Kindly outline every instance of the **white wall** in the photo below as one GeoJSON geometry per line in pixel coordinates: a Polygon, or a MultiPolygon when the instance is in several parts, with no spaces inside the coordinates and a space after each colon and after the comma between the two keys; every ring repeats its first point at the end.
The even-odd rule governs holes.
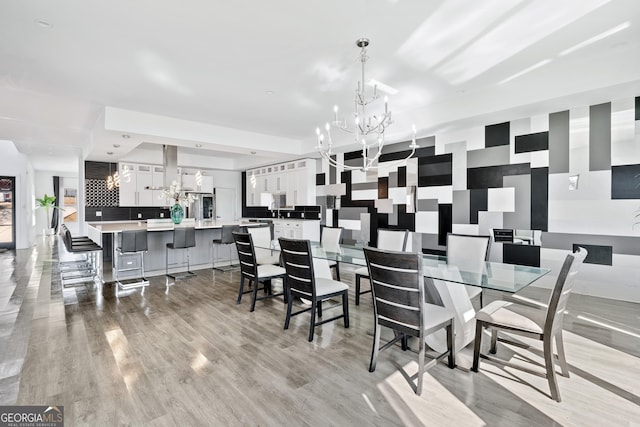
{"type": "Polygon", "coordinates": [[[9,176],[14,176],[16,179],[15,198],[16,220],[16,249],[23,249],[28,248],[32,243],[35,237],[35,230],[33,222],[34,198],[34,189],[33,170],[26,156],[19,152],[12,141],[0,140],[0,175],[9,176]]]}

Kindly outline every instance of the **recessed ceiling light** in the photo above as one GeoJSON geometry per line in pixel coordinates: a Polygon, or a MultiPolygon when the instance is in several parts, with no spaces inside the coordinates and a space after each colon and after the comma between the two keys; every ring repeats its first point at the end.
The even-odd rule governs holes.
{"type": "Polygon", "coordinates": [[[130,135],[126,134],[122,134],[122,138],[125,139],[129,139],[130,137],[130,135]]]}
{"type": "Polygon", "coordinates": [[[256,154],[256,151],[251,151],[251,154],[254,155],[256,154]]]}
{"type": "Polygon", "coordinates": [[[111,151],[108,151],[107,154],[108,155],[112,155],[115,154],[111,151]]]}
{"type": "Polygon", "coordinates": [[[35,23],[42,28],[48,29],[53,27],[53,25],[46,21],[41,19],[37,19],[39,20],[35,20],[35,23]]]}
{"type": "Polygon", "coordinates": [[[120,146],[120,144],[113,144],[114,149],[115,148],[119,148],[120,146]]]}
{"type": "Polygon", "coordinates": [[[202,146],[202,144],[196,144],[196,146],[195,144],[196,148],[201,148],[202,146]]]}
{"type": "Polygon", "coordinates": [[[267,90],[266,93],[268,95],[273,95],[274,93],[274,91],[272,90],[267,90]]]}

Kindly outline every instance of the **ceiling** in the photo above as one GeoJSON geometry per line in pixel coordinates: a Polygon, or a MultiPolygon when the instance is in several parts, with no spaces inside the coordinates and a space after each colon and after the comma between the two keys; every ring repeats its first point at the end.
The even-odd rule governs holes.
{"type": "MultiPolygon", "coordinates": [[[[485,124],[640,94],[640,2],[633,0],[485,0],[481,2],[406,0],[307,0],[236,1],[227,2],[148,0],[130,1],[0,0],[0,139],[14,141],[19,150],[29,156],[35,169],[62,170],[78,166],[79,158],[103,161],[136,158],[159,144],[174,144],[211,159],[212,168],[238,170],[315,153],[315,128],[331,118],[334,103],[349,112],[360,70],[356,38],[371,38],[366,75],[399,91],[388,101],[396,122],[389,130],[389,141],[408,139],[413,122],[420,137],[455,127],[485,124]]],[[[342,150],[350,148],[348,140],[342,140],[342,150]]]]}

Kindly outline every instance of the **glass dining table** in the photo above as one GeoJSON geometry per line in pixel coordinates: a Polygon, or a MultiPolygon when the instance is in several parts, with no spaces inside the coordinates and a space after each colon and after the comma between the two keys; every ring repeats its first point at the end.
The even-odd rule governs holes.
{"type": "MultiPolygon", "coordinates": [[[[514,293],[528,286],[550,272],[550,269],[487,261],[477,265],[450,265],[444,256],[425,254],[423,258],[423,271],[425,278],[425,297],[428,302],[448,308],[454,314],[456,335],[456,349],[460,350],[470,344],[474,339],[475,325],[475,310],[464,285],[479,287],[507,293],[514,293]]],[[[316,276],[331,278],[328,261],[357,266],[367,266],[362,246],[341,244],[337,246],[324,246],[319,242],[311,241],[316,276]]],[[[443,352],[446,348],[446,338],[443,330],[426,338],[427,344],[436,351],[443,352]]],[[[259,244],[255,245],[256,251],[268,251],[274,254],[280,249],[276,239],[269,248],[259,244]]]]}

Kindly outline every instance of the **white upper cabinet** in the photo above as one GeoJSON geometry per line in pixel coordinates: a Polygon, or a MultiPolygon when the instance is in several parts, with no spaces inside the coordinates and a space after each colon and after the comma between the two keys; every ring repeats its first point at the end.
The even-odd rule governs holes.
{"type": "Polygon", "coordinates": [[[246,198],[245,202],[247,206],[256,206],[260,205],[260,193],[282,194],[286,194],[286,206],[291,207],[298,205],[316,205],[315,178],[315,161],[311,159],[302,159],[296,161],[264,167],[247,171],[246,178],[246,198]]]}
{"type": "Polygon", "coordinates": [[[119,206],[136,206],[137,198],[136,169],[136,165],[129,163],[119,163],[119,170],[120,183],[119,192],[119,206]]]}

